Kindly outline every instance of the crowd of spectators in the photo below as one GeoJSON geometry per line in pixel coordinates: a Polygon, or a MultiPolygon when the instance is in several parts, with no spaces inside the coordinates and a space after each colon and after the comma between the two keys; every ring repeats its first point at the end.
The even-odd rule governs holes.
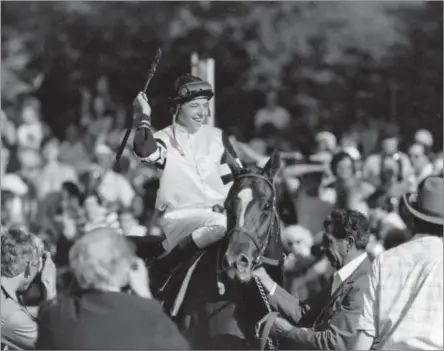
{"type": "MultiPolygon", "coordinates": [[[[106,77],[101,77],[94,90],[83,89],[80,123],[68,125],[63,140],[57,139],[46,124],[41,112],[39,101],[33,97],[25,99],[17,116],[1,114],[1,223],[3,228],[15,228],[14,240],[2,234],[2,249],[11,240],[24,249],[37,268],[43,264],[38,253],[29,252],[21,230],[33,233],[44,251],[50,254],[46,262],[54,260],[55,266],[46,269],[57,271],[56,280],[47,282],[44,298],[52,296],[69,284],[65,271],[73,259],[76,263],[77,275],[86,282],[87,262],[78,262],[81,249],[89,252],[88,241],[119,240],[117,235],[146,236],[161,236],[154,207],[159,171],[147,165],[138,164],[130,147],[130,141],[119,164],[113,165],[115,153],[123,137],[127,119],[124,108],[112,101],[106,77]],[[101,233],[104,227],[118,235],[101,233]],[[88,239],[87,233],[97,233],[88,239]],[[68,255],[73,246],[78,248],[68,255]]],[[[404,217],[401,199],[403,194],[415,191],[420,183],[430,175],[443,175],[443,153],[435,151],[432,134],[424,129],[417,131],[410,141],[403,140],[406,149],[400,150],[400,136],[396,126],[384,124],[363,128],[359,124],[345,129],[340,136],[328,130],[319,130],[314,139],[315,148],[307,154],[290,148],[291,142],[286,138],[292,118],[286,109],[278,105],[275,92],[267,97],[267,106],[257,113],[254,124],[257,136],[249,141],[242,140],[233,132],[230,138],[239,157],[246,165],[262,166],[272,148],[280,147],[285,164],[277,181],[282,222],[282,237],[287,256],[284,264],[287,290],[303,299],[321,290],[333,272],[327,260],[317,253],[317,246],[321,243],[324,218],[335,208],[358,210],[370,220],[371,234],[367,251],[373,257],[410,239],[408,218],[404,217]]],[[[70,311],[73,301],[64,301],[60,308],[70,311]]],[[[57,323],[56,315],[45,315],[53,323],[57,323]]],[[[31,267],[32,272],[25,274],[27,280],[35,273],[31,267]]],[[[25,337],[25,344],[19,347],[29,348],[25,337]]],[[[93,296],[84,296],[86,303],[93,296]]],[[[293,138],[297,138],[298,131],[294,130],[293,138]]],[[[110,297],[109,304],[114,306],[114,300],[110,297]]],[[[23,319],[31,312],[24,311],[23,319]]],[[[25,335],[35,341],[35,336],[25,335]]]]}
{"type": "Polygon", "coordinates": [[[42,237],[48,249],[59,257],[62,262],[67,262],[66,243],[72,243],[85,232],[106,224],[121,232],[142,236],[147,234],[159,235],[159,229],[151,222],[157,183],[157,169],[139,165],[129,147],[125,149],[123,156],[118,164],[114,165],[115,152],[123,136],[126,118],[125,113],[110,100],[106,78],[98,79],[95,95],[85,88],[82,94],[82,117],[79,124],[71,124],[67,126],[63,140],[56,139],[41,114],[40,102],[34,97],[25,98],[18,115],[7,115],[2,110],[2,146],[1,157],[2,226],[21,225],[42,237]]]}

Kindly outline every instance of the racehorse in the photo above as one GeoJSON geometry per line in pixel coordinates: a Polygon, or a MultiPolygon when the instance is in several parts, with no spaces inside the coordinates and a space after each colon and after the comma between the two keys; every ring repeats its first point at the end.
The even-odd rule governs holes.
{"type": "MultiPolygon", "coordinates": [[[[227,213],[227,234],[225,238],[197,254],[192,261],[196,264],[180,308],[172,316],[179,328],[189,341],[192,349],[241,349],[276,348],[277,342],[263,336],[263,343],[256,331],[257,322],[271,311],[263,288],[251,273],[262,264],[277,283],[282,284],[283,277],[282,266],[283,250],[280,235],[280,222],[276,207],[276,196],[274,186],[274,179],[280,167],[280,155],[275,151],[263,169],[258,170],[240,169],[234,160],[229,158],[228,163],[234,174],[234,180],[224,206],[227,213]]],[[[165,290],[161,298],[166,312],[171,314],[174,309],[177,285],[173,296],[165,290]]],[[[156,264],[150,267],[150,276],[155,276],[156,264]]],[[[179,285],[184,283],[182,273],[179,285]]],[[[189,264],[183,266],[188,270],[189,264]]]]}

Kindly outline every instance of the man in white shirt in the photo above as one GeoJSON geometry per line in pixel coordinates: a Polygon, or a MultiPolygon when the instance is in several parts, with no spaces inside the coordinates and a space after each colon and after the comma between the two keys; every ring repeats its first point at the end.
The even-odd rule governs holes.
{"type": "Polygon", "coordinates": [[[429,177],[424,182],[418,192],[408,199],[404,196],[403,201],[407,209],[413,217],[412,221],[414,236],[410,241],[383,253],[377,257],[373,263],[371,272],[364,292],[362,313],[357,322],[357,339],[350,349],[365,350],[373,349],[382,350],[443,350],[443,245],[444,179],[437,177],[429,177]]]}
{"type": "Polygon", "coordinates": [[[369,222],[362,213],[352,210],[339,209],[332,212],[324,224],[325,230],[323,237],[323,250],[331,264],[337,271],[333,277],[332,284],[324,289],[320,294],[305,301],[301,301],[287,292],[276,284],[268,275],[262,267],[254,273],[269,294],[269,302],[273,309],[279,312],[282,317],[277,317],[271,330],[271,335],[278,338],[283,349],[350,350],[350,345],[354,340],[356,331],[355,326],[362,309],[362,294],[365,288],[366,277],[371,266],[370,262],[365,251],[369,238],[369,222]]]}

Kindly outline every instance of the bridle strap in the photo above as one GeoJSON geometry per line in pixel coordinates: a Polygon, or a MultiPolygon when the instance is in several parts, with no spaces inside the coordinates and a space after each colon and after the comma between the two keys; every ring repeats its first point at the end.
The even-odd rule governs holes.
{"type": "Polygon", "coordinates": [[[260,244],[258,242],[257,237],[252,234],[248,231],[244,229],[239,227],[236,227],[231,230],[230,231],[228,236],[230,236],[235,232],[243,234],[250,238],[250,239],[254,244],[258,250],[261,250],[262,248],[260,244]]]}
{"type": "Polygon", "coordinates": [[[261,265],[263,264],[273,266],[277,266],[279,265],[281,261],[276,259],[272,259],[264,256],[261,256],[258,261],[257,264],[257,265],[261,265]]]}
{"type": "Polygon", "coordinates": [[[257,174],[252,173],[248,173],[246,174],[240,175],[235,179],[248,178],[258,178],[264,180],[270,187],[272,191],[273,195],[273,208],[275,205],[276,200],[275,189],[273,183],[267,178],[264,176],[257,174]]]}
{"type": "Polygon", "coordinates": [[[263,264],[266,264],[274,266],[278,266],[280,262],[279,260],[264,257],[264,251],[265,251],[271,236],[277,216],[276,203],[276,198],[275,189],[273,183],[269,179],[264,176],[258,174],[250,173],[240,175],[235,179],[246,178],[258,178],[264,180],[270,187],[272,191],[273,195],[273,217],[270,223],[269,227],[267,231],[267,238],[265,242],[262,246],[258,243],[257,237],[248,231],[242,228],[238,227],[234,227],[228,234],[229,237],[235,232],[243,234],[249,237],[256,247],[259,252],[258,256],[255,260],[255,266],[259,266],[263,264]]]}

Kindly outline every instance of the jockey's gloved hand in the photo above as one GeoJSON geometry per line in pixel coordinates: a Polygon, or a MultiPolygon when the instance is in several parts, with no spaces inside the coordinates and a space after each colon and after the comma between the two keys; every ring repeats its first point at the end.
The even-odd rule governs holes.
{"type": "Polygon", "coordinates": [[[140,119],[142,114],[146,117],[150,117],[151,115],[151,108],[149,104],[148,99],[145,93],[141,92],[139,92],[139,93],[133,102],[133,118],[136,119],[140,119]]]}

